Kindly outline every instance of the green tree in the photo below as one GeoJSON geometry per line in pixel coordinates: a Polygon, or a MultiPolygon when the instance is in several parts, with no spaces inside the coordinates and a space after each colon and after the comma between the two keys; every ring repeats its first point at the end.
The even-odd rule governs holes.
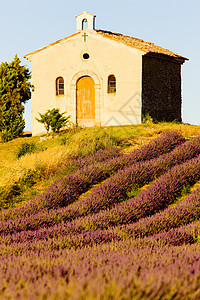
{"type": "Polygon", "coordinates": [[[7,142],[11,140],[20,136],[21,136],[25,126],[25,122],[22,114],[14,114],[12,108],[8,109],[6,108],[6,104],[5,104],[0,107],[0,122],[1,134],[1,138],[3,142],[7,142]]]}
{"type": "Polygon", "coordinates": [[[8,141],[21,135],[25,126],[25,121],[23,120],[24,104],[30,99],[31,95],[31,85],[30,81],[29,81],[31,77],[29,69],[24,66],[20,65],[21,61],[16,55],[11,63],[4,62],[0,64],[0,131],[3,141],[8,141]]]}
{"type": "Polygon", "coordinates": [[[59,109],[54,108],[50,110],[47,110],[47,112],[43,114],[39,113],[40,117],[40,119],[36,118],[37,121],[44,124],[44,126],[47,131],[47,135],[49,135],[49,131],[52,130],[55,134],[55,132],[59,132],[61,128],[65,127],[69,121],[70,116],[63,116],[65,115],[65,111],[64,113],[60,113],[59,109]]]}

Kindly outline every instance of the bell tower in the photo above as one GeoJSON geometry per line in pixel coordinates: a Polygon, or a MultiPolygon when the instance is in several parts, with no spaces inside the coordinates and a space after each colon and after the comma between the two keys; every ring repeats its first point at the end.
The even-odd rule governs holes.
{"type": "Polygon", "coordinates": [[[84,12],[76,16],[76,20],[77,24],[76,29],[77,27],[77,32],[88,29],[89,30],[95,30],[95,17],[97,16],[86,12],[84,12]]]}

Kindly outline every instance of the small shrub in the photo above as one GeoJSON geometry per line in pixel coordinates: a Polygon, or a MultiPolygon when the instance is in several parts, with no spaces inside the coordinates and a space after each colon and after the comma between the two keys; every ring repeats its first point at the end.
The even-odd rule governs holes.
{"type": "Polygon", "coordinates": [[[36,118],[37,121],[44,124],[44,126],[47,131],[47,134],[48,136],[51,129],[53,131],[53,133],[57,133],[69,123],[69,120],[70,116],[63,116],[65,115],[65,111],[64,113],[60,113],[59,109],[54,108],[50,110],[47,110],[47,112],[43,114],[39,113],[40,117],[40,119],[36,118]]]}
{"type": "Polygon", "coordinates": [[[20,145],[22,146],[19,146],[17,151],[16,155],[18,159],[23,156],[27,154],[30,154],[35,152],[37,148],[36,143],[34,142],[25,142],[20,145]]]}

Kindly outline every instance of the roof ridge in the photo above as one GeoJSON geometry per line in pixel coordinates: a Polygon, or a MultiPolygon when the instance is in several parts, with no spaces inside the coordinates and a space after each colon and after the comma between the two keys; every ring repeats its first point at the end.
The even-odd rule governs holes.
{"type": "Polygon", "coordinates": [[[188,60],[188,58],[182,56],[167,49],[160,46],[153,44],[155,43],[145,41],[142,39],[136,38],[131,36],[120,34],[122,33],[117,33],[110,31],[98,29],[95,29],[96,32],[104,36],[113,40],[117,40],[127,45],[127,46],[131,46],[146,53],[155,53],[169,56],[175,58],[181,59],[184,63],[185,60],[188,60]]]}
{"type": "Polygon", "coordinates": [[[123,33],[114,32],[106,30],[99,29],[95,29],[95,31],[100,32],[102,32],[112,34],[119,36],[122,36],[136,39],[136,40],[144,42],[144,40],[139,38],[134,37],[127,35],[121,34],[123,33]]]}

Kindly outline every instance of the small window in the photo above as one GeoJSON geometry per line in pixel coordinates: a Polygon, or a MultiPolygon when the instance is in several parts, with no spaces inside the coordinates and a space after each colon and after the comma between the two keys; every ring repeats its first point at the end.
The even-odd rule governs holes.
{"type": "Polygon", "coordinates": [[[116,77],[114,75],[110,75],[108,78],[108,93],[116,93],[116,77]]]}
{"type": "Polygon", "coordinates": [[[83,56],[83,58],[87,60],[88,58],[89,60],[89,56],[90,57],[88,53],[84,53],[83,56]]]}
{"type": "Polygon", "coordinates": [[[56,95],[64,95],[64,81],[63,77],[58,77],[56,80],[56,95]]]}

